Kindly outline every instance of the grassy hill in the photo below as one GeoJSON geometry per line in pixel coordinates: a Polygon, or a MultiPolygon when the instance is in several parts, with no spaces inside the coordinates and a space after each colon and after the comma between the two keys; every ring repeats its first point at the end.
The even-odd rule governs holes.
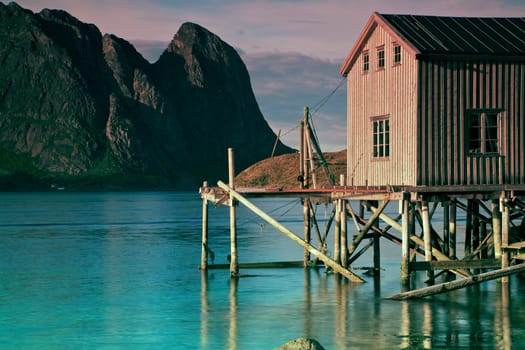
{"type": "MultiPolygon", "coordinates": [[[[299,173],[299,153],[286,154],[262,160],[244,170],[236,176],[236,187],[255,187],[259,188],[264,187],[295,188],[299,187],[298,177],[299,173]]],[[[340,174],[346,174],[346,149],[338,152],[332,152],[324,153],[324,156],[333,175],[338,183],[340,174]]],[[[328,178],[323,168],[318,166],[317,171],[318,186],[323,187],[329,186],[328,178]]]]}

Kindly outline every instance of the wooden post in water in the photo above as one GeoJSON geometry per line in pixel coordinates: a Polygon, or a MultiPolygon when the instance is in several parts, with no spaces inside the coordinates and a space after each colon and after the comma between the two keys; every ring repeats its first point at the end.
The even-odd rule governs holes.
{"type": "MultiPolygon", "coordinates": [[[[208,242],[208,200],[203,195],[202,204],[202,244],[201,259],[201,263],[200,267],[202,270],[206,270],[208,265],[208,253],[209,249],[208,242]]],[[[208,185],[207,181],[203,181],[202,189],[207,189],[208,185]]]]}
{"type": "Polygon", "coordinates": [[[492,221],[493,241],[494,259],[501,259],[501,214],[499,208],[499,200],[495,199],[497,200],[492,200],[491,204],[492,214],[492,221]]]}
{"type": "Polygon", "coordinates": [[[467,203],[466,219],[465,236],[465,246],[464,251],[466,256],[470,255],[472,251],[472,218],[473,200],[468,198],[467,203]]]}
{"type": "Polygon", "coordinates": [[[477,249],[481,241],[480,236],[480,216],[479,218],[480,208],[479,202],[477,199],[473,199],[472,202],[472,216],[473,214],[472,221],[472,244],[473,250],[477,249]]]}
{"type": "MultiPolygon", "coordinates": [[[[347,223],[347,219],[346,200],[340,198],[341,204],[341,208],[340,231],[340,244],[341,248],[340,252],[341,258],[341,262],[342,266],[347,267],[348,261],[348,246],[347,223]]],[[[346,186],[345,179],[345,175],[341,173],[340,178],[340,186],[346,186]]]]}
{"type": "MultiPolygon", "coordinates": [[[[425,198],[421,203],[421,215],[423,223],[424,248],[425,250],[425,262],[432,262],[432,246],[431,229],[429,213],[428,203],[425,198]]],[[[427,271],[427,279],[433,284],[434,274],[432,268],[427,271]]]]}
{"type": "MultiPolygon", "coordinates": [[[[304,240],[309,244],[310,244],[311,238],[311,231],[310,208],[310,200],[308,197],[304,197],[303,200],[303,209],[304,231],[304,240]]],[[[304,267],[307,267],[310,261],[310,253],[308,249],[304,249],[304,253],[303,262],[304,267]]]]}
{"type": "Polygon", "coordinates": [[[456,234],[457,228],[456,223],[457,209],[455,201],[451,201],[449,208],[450,215],[449,216],[450,221],[449,222],[449,252],[448,256],[452,259],[456,257],[456,240],[457,242],[456,234]]]}
{"type": "MultiPolygon", "coordinates": [[[[381,264],[380,240],[381,234],[375,230],[373,232],[373,257],[374,271],[374,275],[378,276],[380,274],[381,264]]],[[[379,221],[377,218],[374,222],[374,226],[378,227],[379,229],[379,221]]],[[[378,208],[378,202],[374,200],[374,206],[378,208]]]]}
{"type": "MultiPolygon", "coordinates": [[[[239,275],[238,255],[237,250],[236,215],[236,206],[235,199],[230,197],[230,207],[229,205],[230,213],[230,246],[231,250],[230,255],[230,273],[232,277],[238,277],[239,275]]],[[[228,148],[228,159],[229,181],[229,187],[233,189],[235,188],[235,176],[234,159],[234,155],[233,148],[228,148]]]]}
{"type": "MultiPolygon", "coordinates": [[[[502,235],[502,241],[501,243],[503,250],[501,258],[501,265],[502,269],[503,269],[509,266],[510,260],[509,253],[507,248],[509,243],[509,226],[510,220],[509,209],[506,195],[505,193],[505,197],[501,199],[501,210],[502,214],[501,223],[502,227],[501,231],[502,235]]],[[[504,276],[501,280],[502,283],[509,283],[509,278],[504,276]]]]}
{"type": "Polygon", "coordinates": [[[341,262],[341,201],[340,199],[336,199],[334,204],[336,208],[335,212],[335,216],[334,239],[334,259],[336,263],[340,264],[341,262]]]}
{"type": "Polygon", "coordinates": [[[402,230],[402,249],[401,272],[401,282],[404,284],[408,284],[410,277],[410,268],[409,270],[410,262],[410,254],[409,245],[410,241],[409,234],[409,209],[410,203],[407,197],[407,193],[404,192],[402,202],[402,222],[401,226],[402,230]]]}
{"type": "Polygon", "coordinates": [[[444,248],[444,252],[448,257],[450,253],[450,229],[449,220],[450,222],[449,213],[449,203],[448,201],[444,201],[442,202],[443,214],[443,234],[444,248]]]}

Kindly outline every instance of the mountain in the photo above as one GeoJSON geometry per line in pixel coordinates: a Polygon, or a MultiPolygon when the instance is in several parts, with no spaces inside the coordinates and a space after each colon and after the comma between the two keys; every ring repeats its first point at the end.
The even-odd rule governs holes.
{"type": "MultiPolygon", "coordinates": [[[[197,24],[184,23],[156,63],[148,63],[127,40],[108,34],[102,35],[95,25],[84,23],[64,11],[46,9],[36,14],[13,3],[6,5],[0,3],[0,189],[39,188],[56,182],[72,186],[96,188],[168,187],[183,188],[195,186],[206,180],[212,183],[218,179],[227,179],[227,147],[234,147],[236,169],[241,170],[271,154],[276,137],[262,115],[255,99],[246,67],[235,50],[217,36],[197,24]]],[[[291,149],[279,142],[275,154],[289,153],[291,149]]]]}

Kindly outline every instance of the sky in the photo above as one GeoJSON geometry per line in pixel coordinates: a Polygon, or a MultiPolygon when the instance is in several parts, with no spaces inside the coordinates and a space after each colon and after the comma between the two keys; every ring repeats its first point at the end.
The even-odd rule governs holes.
{"type": "Polygon", "coordinates": [[[299,141],[298,127],[305,106],[310,107],[313,124],[323,151],[336,151],[346,148],[346,86],[338,70],[373,12],[399,14],[458,16],[525,17],[525,0],[319,0],[95,0],[18,0],[18,4],[35,12],[48,8],[65,10],[82,21],[95,24],[101,32],[114,34],[129,41],[151,62],[156,61],[183,22],[193,22],[203,26],[237,49],[249,71],[253,90],[263,115],[276,134],[280,131],[282,142],[297,148],[299,141]]]}

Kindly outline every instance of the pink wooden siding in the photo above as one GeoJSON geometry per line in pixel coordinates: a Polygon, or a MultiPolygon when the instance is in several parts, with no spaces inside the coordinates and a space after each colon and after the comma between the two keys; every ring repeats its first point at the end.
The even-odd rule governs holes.
{"type": "Polygon", "coordinates": [[[370,58],[370,68],[367,74],[362,72],[362,57],[359,57],[348,75],[347,125],[348,129],[348,182],[357,185],[371,185],[400,184],[413,185],[416,180],[416,131],[417,91],[415,82],[417,81],[417,63],[414,56],[410,56],[402,47],[401,64],[394,65],[393,44],[396,40],[380,27],[376,29],[366,42],[363,51],[368,50],[370,58]],[[372,154],[372,117],[389,116],[390,124],[390,157],[386,159],[373,159],[372,154]],[[377,47],[384,46],[385,52],[385,68],[377,70],[377,47]]]}
{"type": "Polygon", "coordinates": [[[525,90],[523,77],[525,73],[524,64],[520,62],[428,60],[420,60],[420,82],[418,91],[420,103],[418,122],[420,126],[417,137],[420,142],[419,172],[416,185],[457,185],[480,184],[513,184],[524,183],[525,167],[525,137],[525,120],[523,103],[525,90]],[[500,110],[499,138],[500,146],[498,155],[470,155],[466,148],[468,144],[467,115],[469,110],[500,110]]]}

